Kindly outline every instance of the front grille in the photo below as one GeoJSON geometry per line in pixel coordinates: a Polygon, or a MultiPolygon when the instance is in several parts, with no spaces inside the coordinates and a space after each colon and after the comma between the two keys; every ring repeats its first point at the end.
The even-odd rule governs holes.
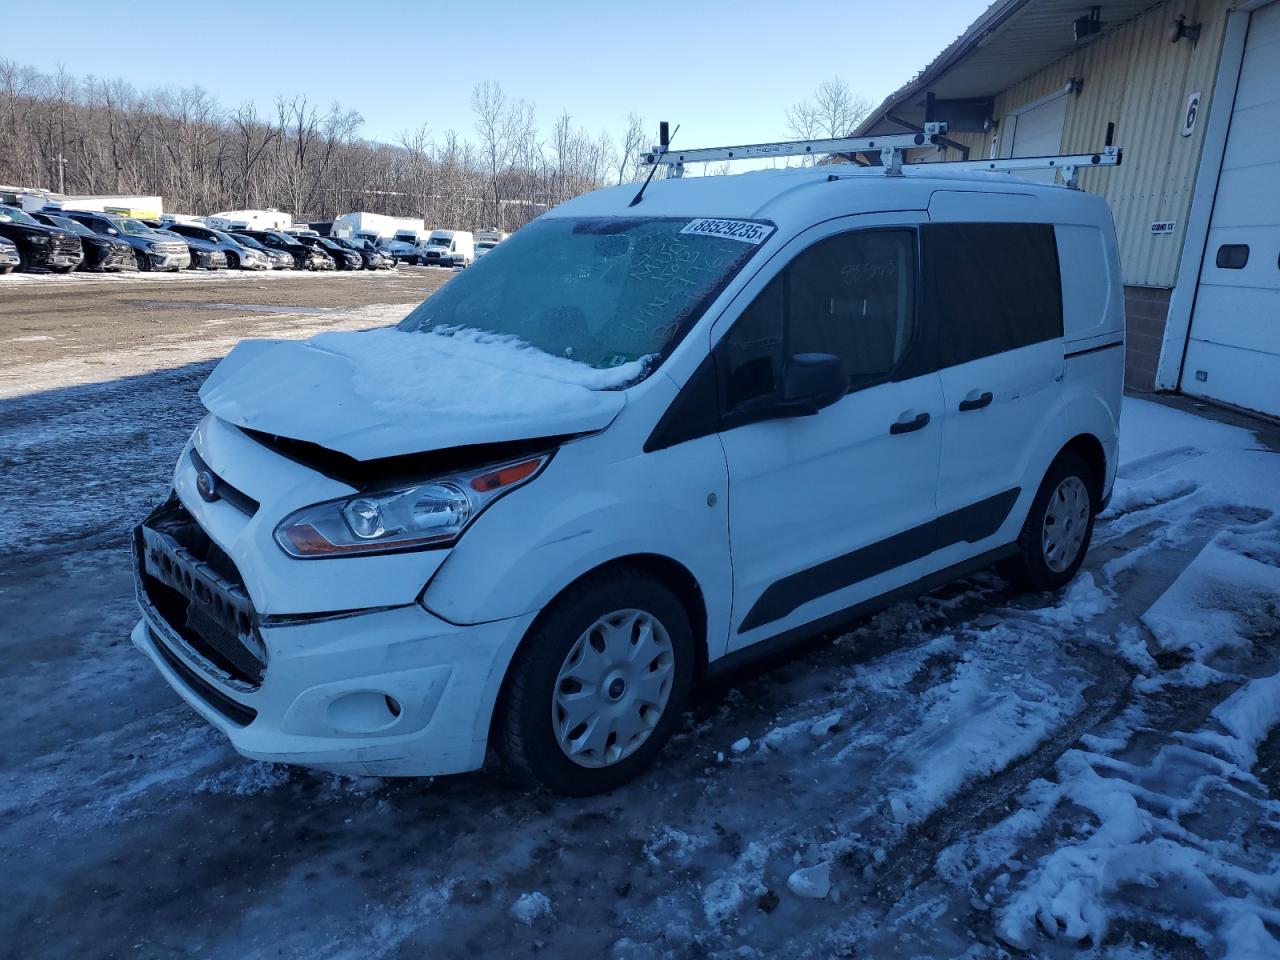
{"type": "Polygon", "coordinates": [[[113,244],[109,248],[106,256],[102,263],[103,269],[116,267],[129,268],[136,266],[136,259],[131,247],[113,244]]]}
{"type": "Polygon", "coordinates": [[[156,244],[156,252],[162,255],[168,256],[177,255],[187,252],[187,245],[176,242],[161,242],[156,244]]]}
{"type": "Polygon", "coordinates": [[[258,617],[233,561],[202,531],[176,496],[155,510],[135,531],[134,549],[140,599],[217,675],[240,686],[255,689],[261,684],[266,668],[266,651],[258,630],[258,617]]]}
{"type": "Polygon", "coordinates": [[[77,236],[66,234],[55,234],[52,239],[50,250],[53,255],[59,256],[82,255],[82,244],[77,236]]]}

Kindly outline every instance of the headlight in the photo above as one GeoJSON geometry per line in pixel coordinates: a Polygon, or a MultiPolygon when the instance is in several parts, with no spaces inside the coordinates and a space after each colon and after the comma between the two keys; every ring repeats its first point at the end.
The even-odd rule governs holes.
{"type": "Polygon", "coordinates": [[[30,237],[30,241],[33,246],[45,246],[50,243],[50,239],[48,236],[41,234],[32,234],[30,237]]]}
{"type": "Polygon", "coordinates": [[[552,456],[548,453],[517,461],[454,474],[418,483],[316,504],[297,511],[285,518],[274,531],[275,540],[287,554],[300,560],[381,553],[445,546],[454,543],[473,520],[491,503],[512,490],[534,479],[552,456]]]}

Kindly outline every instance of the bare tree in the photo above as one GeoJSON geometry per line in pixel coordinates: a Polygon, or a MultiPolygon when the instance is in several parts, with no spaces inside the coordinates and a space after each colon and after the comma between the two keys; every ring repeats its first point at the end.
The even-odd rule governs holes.
{"type": "MultiPolygon", "coordinates": [[[[792,106],[786,113],[786,122],[790,134],[798,139],[813,139],[834,138],[848,136],[873,108],[872,102],[865,98],[854,96],[845,81],[836,77],[820,83],[813,96],[792,106]]],[[[817,157],[806,157],[806,162],[815,164],[817,157]]]]}

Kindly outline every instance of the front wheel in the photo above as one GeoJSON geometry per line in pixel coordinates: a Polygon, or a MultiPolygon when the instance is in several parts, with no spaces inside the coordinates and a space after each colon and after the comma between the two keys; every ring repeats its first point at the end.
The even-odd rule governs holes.
{"type": "Polygon", "coordinates": [[[1001,573],[1018,586],[1035,591],[1047,591],[1059,589],[1071,581],[1079,570],[1090,544],[1095,517],[1093,492],[1099,482],[1084,459],[1072,452],[1064,452],[1051,465],[1033,501],[1017,543],[1018,552],[1001,566],[1001,573]]]}
{"type": "Polygon", "coordinates": [[[532,630],[514,661],[500,718],[502,750],[515,768],[560,794],[584,796],[610,790],[633,778],[652,762],[674,730],[689,695],[694,665],[694,639],[688,616],[677,595],[655,576],[640,570],[615,570],[586,578],[555,601],[532,630]]]}
{"type": "Polygon", "coordinates": [[[136,266],[139,271],[150,271],[152,268],[150,258],[142,252],[134,251],[136,266]]]}

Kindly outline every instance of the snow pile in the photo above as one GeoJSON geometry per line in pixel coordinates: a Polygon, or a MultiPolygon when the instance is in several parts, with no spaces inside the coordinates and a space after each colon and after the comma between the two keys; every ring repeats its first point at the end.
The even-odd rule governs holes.
{"type": "Polygon", "coordinates": [[[511,908],[511,914],[514,919],[528,927],[540,918],[551,915],[551,903],[548,897],[540,892],[535,891],[520,895],[511,908]]]}
{"type": "Polygon", "coordinates": [[[1067,588],[1066,592],[1058,604],[1036,611],[1036,617],[1044,622],[1062,626],[1072,626],[1093,618],[1106,611],[1112,604],[1110,599],[1096,584],[1092,575],[1086,572],[1078,575],[1067,588]]]}
{"type": "Polygon", "coordinates": [[[354,369],[354,386],[358,395],[382,412],[402,416],[431,414],[480,419],[578,412],[596,408],[591,392],[618,388],[642,375],[649,360],[645,357],[613,368],[598,369],[577,361],[547,354],[513,337],[465,329],[413,332],[389,328],[360,332],[324,333],[308,341],[311,346],[350,359],[354,369]]]}
{"type": "MultiPolygon", "coordinates": [[[[1241,540],[1231,541],[1237,549],[1228,549],[1226,540],[1219,539],[1205,547],[1196,561],[1185,569],[1171,587],[1142,617],[1142,621],[1151,631],[1162,649],[1184,651],[1203,664],[1225,648],[1243,648],[1249,645],[1254,620],[1280,597],[1280,567],[1240,552],[1241,540]]],[[[1243,541],[1256,541],[1260,552],[1274,546],[1273,542],[1263,535],[1243,541]]]]}

